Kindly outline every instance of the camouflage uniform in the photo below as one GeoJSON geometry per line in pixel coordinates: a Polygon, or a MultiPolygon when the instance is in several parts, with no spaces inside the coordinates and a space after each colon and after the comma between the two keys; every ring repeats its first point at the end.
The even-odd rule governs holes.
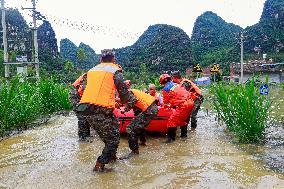
{"type": "MultiPolygon", "coordinates": [[[[199,95],[197,99],[194,102],[194,107],[192,111],[190,116],[189,116],[186,121],[188,124],[191,119],[191,128],[194,129],[197,127],[197,114],[203,101],[203,96],[201,95],[199,95]]],[[[182,85],[186,90],[190,92],[191,86],[192,85],[188,82],[184,82],[182,85]]],[[[186,128],[187,130],[187,127],[186,128]]]]}
{"type": "Polygon", "coordinates": [[[93,105],[90,105],[88,109],[90,113],[87,117],[87,119],[90,124],[94,129],[101,139],[105,144],[105,146],[103,150],[101,155],[97,158],[97,161],[103,164],[108,164],[110,160],[114,157],[116,157],[117,149],[119,144],[120,138],[119,128],[119,124],[118,120],[113,113],[113,110],[109,108],[102,107],[93,105]]]}
{"type": "Polygon", "coordinates": [[[201,105],[203,101],[203,97],[202,95],[198,97],[199,98],[195,100],[194,103],[194,107],[191,113],[191,114],[186,121],[188,124],[191,119],[191,128],[194,129],[197,127],[197,115],[201,105]]]}
{"type": "MultiPolygon", "coordinates": [[[[97,162],[104,164],[108,164],[111,159],[117,156],[116,155],[120,139],[119,123],[113,112],[113,109],[94,105],[86,104],[81,104],[77,107],[77,111],[87,116],[87,120],[92,127],[93,127],[100,137],[105,144],[102,154],[98,157],[97,162]]],[[[117,71],[114,75],[114,82],[117,90],[119,94],[120,98],[123,103],[127,102],[132,107],[137,100],[133,94],[128,91],[128,88],[124,82],[124,79],[121,71],[117,71]]]]}
{"type": "Polygon", "coordinates": [[[149,124],[151,120],[152,119],[156,116],[158,112],[158,108],[155,102],[150,105],[147,110],[143,112],[136,116],[132,122],[128,125],[126,129],[129,136],[128,135],[128,140],[129,146],[132,151],[138,150],[139,147],[138,142],[138,137],[141,136],[142,136],[142,138],[140,138],[141,142],[143,142],[143,136],[145,129],[149,124]]]}
{"type": "MultiPolygon", "coordinates": [[[[73,86],[69,93],[69,97],[71,102],[73,106],[73,110],[76,114],[78,121],[78,133],[79,139],[85,139],[90,136],[90,126],[87,120],[85,115],[79,114],[77,113],[76,109],[79,104],[81,97],[78,93],[78,90],[75,88],[73,86]]],[[[84,77],[82,84],[83,85],[85,86],[86,82],[86,77],[84,77]]]]}

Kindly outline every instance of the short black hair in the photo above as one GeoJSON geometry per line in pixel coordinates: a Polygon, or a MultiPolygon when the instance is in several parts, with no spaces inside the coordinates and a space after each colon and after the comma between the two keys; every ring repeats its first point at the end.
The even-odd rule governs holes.
{"type": "Polygon", "coordinates": [[[114,57],[113,55],[105,55],[107,56],[102,56],[101,58],[101,62],[112,62],[112,61],[114,57]]]}
{"type": "Polygon", "coordinates": [[[174,77],[180,79],[181,79],[181,74],[179,70],[177,71],[173,71],[172,73],[172,77],[174,77]]]}

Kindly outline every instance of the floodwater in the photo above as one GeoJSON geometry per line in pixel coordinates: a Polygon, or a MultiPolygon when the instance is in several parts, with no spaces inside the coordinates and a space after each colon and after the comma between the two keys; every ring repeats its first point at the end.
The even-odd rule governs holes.
{"type": "MultiPolygon", "coordinates": [[[[140,148],[140,155],[127,160],[120,161],[106,166],[115,168],[112,173],[93,173],[92,169],[104,145],[95,134],[93,143],[78,143],[77,138],[76,119],[75,115],[65,116],[56,116],[45,125],[9,138],[0,142],[0,188],[67,188],[71,189],[80,188],[88,189],[101,188],[200,188],[214,188],[218,189],[229,188],[270,188],[284,188],[284,159],[283,126],[279,126],[268,131],[268,137],[266,145],[243,145],[235,144],[224,131],[224,127],[218,124],[213,116],[200,111],[198,116],[198,127],[196,133],[190,133],[188,140],[182,140],[178,137],[177,141],[171,144],[164,144],[165,136],[148,136],[147,146],[140,148]]],[[[122,137],[117,156],[125,155],[129,151],[126,139],[122,137]]]]}

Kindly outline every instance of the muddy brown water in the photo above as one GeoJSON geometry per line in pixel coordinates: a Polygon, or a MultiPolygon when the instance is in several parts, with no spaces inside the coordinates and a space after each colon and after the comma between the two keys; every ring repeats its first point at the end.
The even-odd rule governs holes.
{"type": "MultiPolygon", "coordinates": [[[[75,188],[146,188],[231,188],[284,188],[284,163],[283,132],[280,128],[270,131],[271,137],[266,145],[241,145],[232,143],[224,132],[224,128],[216,123],[214,116],[207,116],[201,111],[198,118],[198,127],[196,133],[190,133],[188,139],[184,141],[179,139],[171,144],[163,144],[165,137],[149,136],[146,147],[140,147],[140,155],[131,159],[117,162],[106,166],[115,168],[113,172],[100,174],[91,172],[97,157],[103,148],[103,144],[95,134],[93,143],[81,143],[77,141],[76,119],[75,115],[53,117],[48,123],[35,129],[26,131],[21,134],[11,137],[0,142],[0,188],[75,188]]],[[[122,137],[118,151],[118,157],[129,152],[126,138],[122,137]]]]}

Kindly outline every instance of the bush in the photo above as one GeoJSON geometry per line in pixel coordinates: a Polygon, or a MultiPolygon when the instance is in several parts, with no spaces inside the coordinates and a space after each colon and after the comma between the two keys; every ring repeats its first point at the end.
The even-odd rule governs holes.
{"type": "Polygon", "coordinates": [[[271,104],[270,100],[266,96],[260,95],[258,87],[254,85],[254,80],[244,86],[238,85],[239,86],[231,85],[225,85],[220,84],[216,86],[216,99],[213,104],[215,109],[217,110],[218,115],[226,124],[229,130],[229,131],[233,132],[240,142],[245,143],[254,143],[259,142],[263,139],[265,127],[268,115],[268,110],[271,104]]]}

